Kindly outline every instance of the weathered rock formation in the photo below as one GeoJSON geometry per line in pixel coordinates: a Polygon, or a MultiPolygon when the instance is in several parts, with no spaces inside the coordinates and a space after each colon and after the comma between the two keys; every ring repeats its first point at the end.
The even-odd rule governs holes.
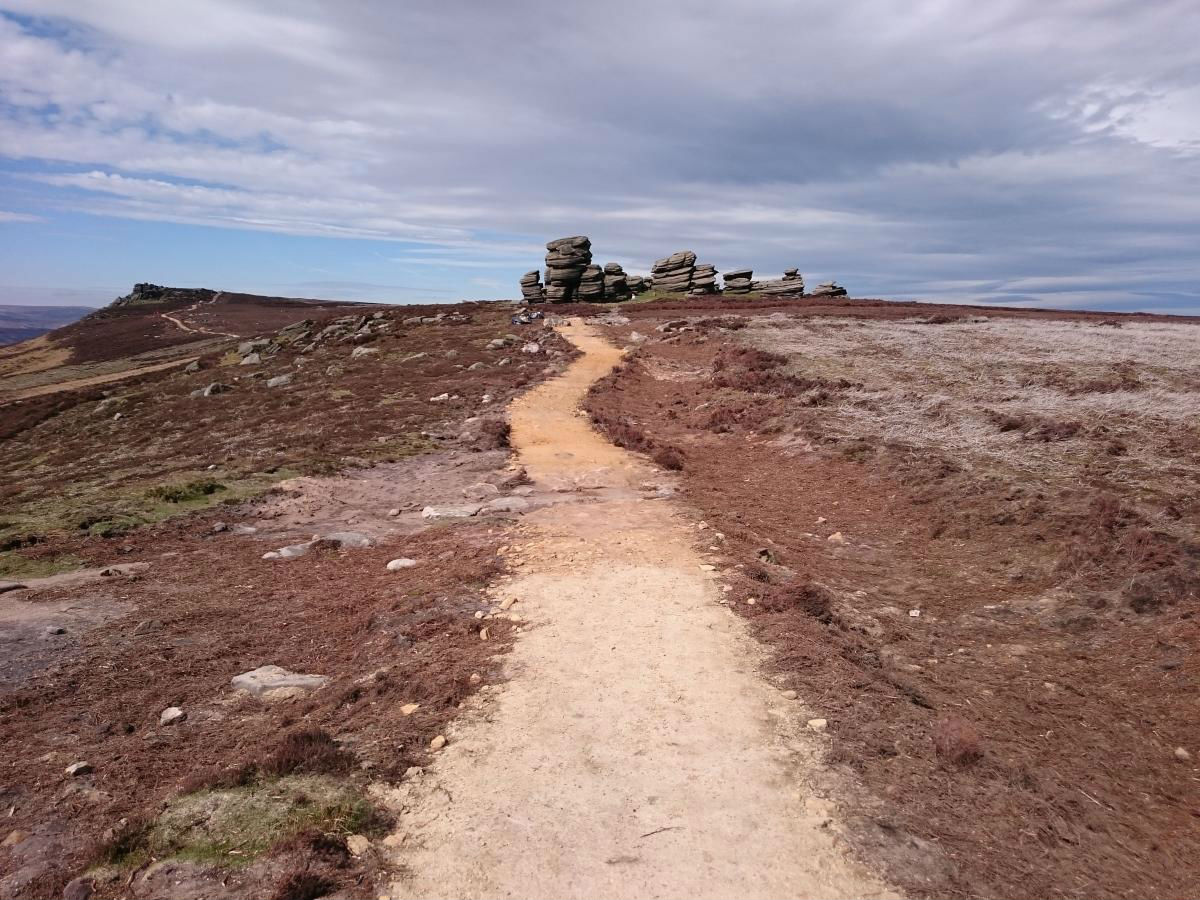
{"type": "Polygon", "coordinates": [[[725,271],[723,280],[724,284],[724,293],[728,295],[746,294],[750,292],[752,281],[752,269],[747,268],[725,271]]]}
{"type": "Polygon", "coordinates": [[[693,267],[690,294],[712,294],[717,292],[716,278],[717,274],[715,266],[711,264],[699,264],[693,267]]]}
{"type": "Polygon", "coordinates": [[[570,302],[577,297],[581,279],[591,263],[591,242],[586,236],[574,236],[551,241],[547,243],[547,253],[545,259],[545,298],[552,303],[570,302]]]}
{"type": "Polygon", "coordinates": [[[781,295],[803,294],[805,289],[804,280],[796,268],[786,270],[782,279],[760,282],[756,289],[766,294],[781,295]]]}
{"type": "Polygon", "coordinates": [[[633,294],[643,293],[650,288],[652,282],[649,278],[637,275],[626,275],[626,279],[629,290],[633,294]]]}
{"type": "Polygon", "coordinates": [[[690,288],[697,255],[689,249],[677,252],[666,258],[656,261],[652,269],[652,273],[655,288],[660,291],[672,293],[686,293],[690,288]]]}
{"type": "Polygon", "coordinates": [[[605,300],[615,302],[631,298],[632,293],[627,276],[620,264],[614,262],[610,262],[604,265],[603,274],[603,291],[605,300]]]}
{"type": "Polygon", "coordinates": [[[585,268],[580,278],[576,299],[585,302],[599,302],[604,300],[604,271],[599,265],[592,264],[585,268]]]}
{"type": "Polygon", "coordinates": [[[843,287],[837,284],[836,281],[831,280],[830,282],[820,284],[813,292],[812,296],[827,296],[836,297],[847,296],[847,290],[843,287]]]}
{"type": "Polygon", "coordinates": [[[520,280],[520,285],[523,299],[531,303],[539,303],[545,301],[545,292],[541,282],[540,271],[535,269],[528,272],[523,275],[520,280]]]}

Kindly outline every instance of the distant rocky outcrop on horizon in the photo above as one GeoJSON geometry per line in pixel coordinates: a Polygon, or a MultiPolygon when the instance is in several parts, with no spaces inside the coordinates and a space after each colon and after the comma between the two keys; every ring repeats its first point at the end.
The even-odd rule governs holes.
{"type": "Polygon", "coordinates": [[[528,303],[619,302],[650,289],[667,294],[685,294],[690,296],[719,295],[816,296],[847,297],[847,290],[833,281],[821,284],[811,295],[806,295],[804,279],[797,268],[786,269],[780,279],[753,280],[753,270],[749,268],[732,269],[724,273],[722,286],[717,283],[718,271],[713,264],[697,262],[697,254],[691,250],[681,250],[654,262],[649,276],[628,275],[619,263],[609,262],[602,267],[592,262],[592,246],[589,237],[580,235],[552,240],[546,244],[545,285],[541,283],[539,270],[531,270],[522,275],[519,281],[523,300],[528,303]]]}

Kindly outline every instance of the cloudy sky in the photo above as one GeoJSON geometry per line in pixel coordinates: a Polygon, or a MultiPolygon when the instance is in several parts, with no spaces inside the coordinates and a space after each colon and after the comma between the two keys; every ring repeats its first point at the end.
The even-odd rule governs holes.
{"type": "Polygon", "coordinates": [[[305,296],[404,301],[515,297],[518,275],[538,265],[550,237],[591,235],[597,259],[643,272],[654,258],[688,247],[720,269],[748,266],[767,276],[797,265],[811,284],[834,277],[862,296],[1200,313],[1200,62],[1196,0],[864,0],[817,4],[790,0],[542,2],[170,0],[0,0],[0,302],[104,302],[139,281],[305,296]]]}

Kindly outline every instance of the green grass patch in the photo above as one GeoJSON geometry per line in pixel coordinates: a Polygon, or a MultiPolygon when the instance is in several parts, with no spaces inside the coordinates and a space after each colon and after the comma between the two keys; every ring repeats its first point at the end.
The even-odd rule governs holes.
{"type": "Polygon", "coordinates": [[[226,490],[225,485],[211,478],[203,478],[180,484],[159,485],[146,492],[149,498],[175,504],[198,500],[226,490]]]}
{"type": "Polygon", "coordinates": [[[73,555],[68,554],[36,559],[27,557],[16,551],[0,552],[0,579],[20,581],[26,579],[40,578],[78,569],[84,566],[84,561],[73,555]]]}
{"type": "Polygon", "coordinates": [[[326,834],[357,834],[376,835],[387,829],[387,820],[353,783],[322,776],[304,775],[265,779],[243,787],[201,791],[175,798],[159,816],[151,822],[132,823],[99,848],[95,862],[131,870],[151,860],[175,859],[237,868],[252,863],[274,845],[306,829],[315,828],[326,834]]]}

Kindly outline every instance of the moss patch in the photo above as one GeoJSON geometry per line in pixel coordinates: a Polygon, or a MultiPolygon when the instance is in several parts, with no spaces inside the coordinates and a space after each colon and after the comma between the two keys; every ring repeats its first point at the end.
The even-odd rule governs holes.
{"type": "Polygon", "coordinates": [[[251,863],[279,842],[310,828],[329,834],[379,833],[385,821],[354,784],[322,776],[290,776],[265,780],[243,787],[201,791],[176,798],[153,822],[129,827],[102,848],[98,862],[131,869],[154,860],[174,859],[236,867],[251,863]]]}

